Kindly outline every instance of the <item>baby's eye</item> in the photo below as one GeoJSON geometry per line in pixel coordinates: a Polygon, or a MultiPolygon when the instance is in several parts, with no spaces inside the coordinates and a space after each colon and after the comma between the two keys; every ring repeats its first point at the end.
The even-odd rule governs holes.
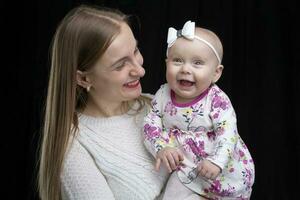
{"type": "Polygon", "coordinates": [[[172,61],[177,64],[179,64],[183,62],[183,60],[179,58],[173,58],[173,60],[172,61]]]}
{"type": "Polygon", "coordinates": [[[196,60],[192,63],[194,63],[194,65],[203,65],[205,63],[201,60],[196,60]]]}

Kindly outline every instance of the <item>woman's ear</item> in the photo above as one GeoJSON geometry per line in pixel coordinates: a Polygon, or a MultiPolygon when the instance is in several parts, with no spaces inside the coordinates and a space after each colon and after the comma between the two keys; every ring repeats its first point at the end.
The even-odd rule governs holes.
{"type": "Polygon", "coordinates": [[[224,66],[222,65],[218,65],[215,70],[215,73],[213,79],[213,83],[216,83],[219,79],[221,77],[224,66]]]}
{"type": "Polygon", "coordinates": [[[90,79],[87,75],[87,74],[79,70],[78,69],[76,74],[77,84],[84,88],[88,89],[89,88],[90,88],[92,84],[90,79]]]}

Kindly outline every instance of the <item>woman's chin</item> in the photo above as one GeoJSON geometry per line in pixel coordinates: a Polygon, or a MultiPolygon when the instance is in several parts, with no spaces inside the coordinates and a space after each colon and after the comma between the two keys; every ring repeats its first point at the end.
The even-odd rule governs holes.
{"type": "Polygon", "coordinates": [[[132,88],[125,88],[124,92],[124,96],[127,98],[125,99],[132,100],[139,97],[140,96],[142,92],[142,88],[139,86],[140,87],[132,88]]]}

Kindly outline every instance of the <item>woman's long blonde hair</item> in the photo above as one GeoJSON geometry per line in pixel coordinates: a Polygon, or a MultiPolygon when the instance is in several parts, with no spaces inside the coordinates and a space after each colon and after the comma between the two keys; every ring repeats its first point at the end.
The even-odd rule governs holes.
{"type": "MultiPolygon", "coordinates": [[[[57,200],[61,199],[61,188],[60,177],[63,165],[64,158],[68,145],[78,129],[78,119],[76,111],[84,109],[87,96],[86,91],[77,85],[76,78],[76,74],[77,70],[86,71],[90,70],[97,60],[101,57],[112,41],[120,32],[120,27],[121,23],[127,23],[126,16],[119,11],[101,8],[102,9],[88,6],[79,6],[69,12],[59,25],[53,39],[51,55],[51,68],[46,103],[42,143],[40,151],[41,152],[38,181],[40,198],[43,200],[57,200]]],[[[143,103],[143,100],[138,101],[143,103]]]]}

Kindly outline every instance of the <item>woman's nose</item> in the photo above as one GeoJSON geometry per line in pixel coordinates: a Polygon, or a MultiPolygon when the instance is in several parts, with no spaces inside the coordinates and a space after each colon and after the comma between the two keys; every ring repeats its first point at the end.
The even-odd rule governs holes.
{"type": "Polygon", "coordinates": [[[139,61],[135,59],[133,63],[132,64],[132,68],[130,72],[130,75],[133,76],[143,77],[145,74],[145,70],[142,66],[142,63],[144,62],[139,62],[139,61]]]}

